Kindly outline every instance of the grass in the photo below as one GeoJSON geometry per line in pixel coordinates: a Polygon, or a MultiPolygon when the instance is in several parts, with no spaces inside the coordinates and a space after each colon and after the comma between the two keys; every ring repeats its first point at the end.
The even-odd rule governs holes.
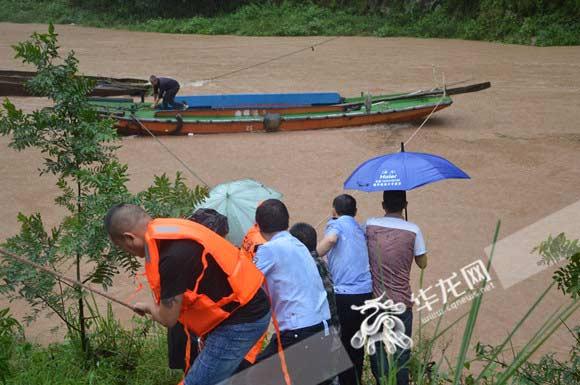
{"type": "MultiPolygon", "coordinates": [[[[6,385],[164,385],[176,384],[181,379],[181,372],[167,369],[167,350],[165,329],[154,325],[152,320],[135,319],[131,329],[125,330],[115,318],[110,305],[104,314],[99,313],[93,298],[89,297],[86,302],[93,321],[90,325],[91,334],[92,358],[83,362],[78,335],[70,335],[66,341],[46,347],[31,344],[25,341],[20,327],[5,310],[0,312],[0,352],[9,352],[8,356],[0,355],[1,384],[6,385]]],[[[472,337],[483,299],[486,281],[479,288],[481,294],[474,299],[469,312],[450,322],[439,317],[433,334],[428,336],[423,330],[420,322],[416,343],[409,367],[413,385],[453,384],[458,385],[505,385],[509,384],[528,385],[537,385],[540,378],[544,384],[556,385],[562,377],[572,384],[580,380],[577,369],[580,365],[580,328],[576,328],[571,341],[572,349],[569,361],[563,362],[557,361],[550,355],[543,357],[538,364],[530,362],[531,357],[580,307],[580,300],[574,296],[565,304],[544,315],[546,321],[518,351],[513,347],[512,339],[524,326],[555,285],[554,281],[543,291],[513,328],[500,345],[483,349],[482,343],[472,344],[472,337]],[[454,357],[447,355],[445,339],[449,330],[456,330],[458,323],[467,318],[459,353],[454,357]],[[505,361],[503,355],[507,350],[512,358],[505,361]],[[477,372],[471,369],[473,362],[479,363],[477,372]],[[476,354],[471,353],[473,346],[476,354]]],[[[395,371],[390,371],[389,376],[380,382],[384,385],[396,385],[395,371]]],[[[374,383],[367,361],[363,378],[365,383],[374,383]]],[[[494,245],[499,233],[499,223],[494,234],[494,245]]],[[[389,362],[396,365],[391,356],[389,362]]],[[[487,267],[493,257],[493,250],[487,267]]]]}
{"type": "Polygon", "coordinates": [[[70,335],[64,342],[52,344],[46,347],[27,342],[14,326],[7,328],[8,321],[14,322],[9,314],[0,312],[0,335],[6,337],[8,331],[12,331],[13,341],[4,340],[0,347],[10,352],[9,357],[0,358],[0,367],[9,375],[0,377],[0,384],[5,385],[132,385],[173,385],[179,382],[182,372],[168,369],[166,330],[155,325],[149,320],[134,319],[132,329],[124,329],[114,317],[111,307],[108,307],[106,315],[99,314],[94,303],[88,308],[92,315],[91,332],[92,353],[89,360],[82,360],[84,356],[78,336],[70,335]]]}
{"type": "Polygon", "coordinates": [[[119,366],[116,356],[102,357],[90,364],[79,365],[79,350],[74,343],[55,344],[45,347],[24,343],[17,346],[12,362],[12,373],[5,385],[21,384],[34,385],[131,385],[173,385],[179,382],[181,373],[167,369],[167,353],[166,340],[161,332],[156,335],[143,340],[144,348],[137,361],[137,366],[132,370],[127,370],[119,366]]]}
{"type": "Polygon", "coordinates": [[[245,5],[230,13],[215,15],[211,17],[194,16],[177,19],[140,17],[130,12],[124,14],[111,8],[107,12],[71,6],[68,0],[0,0],[0,21],[23,23],[36,23],[75,24],[105,28],[113,28],[166,33],[219,35],[225,34],[253,36],[306,36],[317,35],[340,36],[370,36],[387,37],[398,36],[432,38],[454,38],[545,46],[558,45],[580,45],[580,19],[562,9],[530,16],[520,16],[499,7],[486,9],[473,16],[450,16],[445,7],[438,7],[430,12],[420,12],[411,10],[395,11],[385,15],[376,12],[363,14],[351,10],[327,8],[311,3],[288,2],[245,5]]]}

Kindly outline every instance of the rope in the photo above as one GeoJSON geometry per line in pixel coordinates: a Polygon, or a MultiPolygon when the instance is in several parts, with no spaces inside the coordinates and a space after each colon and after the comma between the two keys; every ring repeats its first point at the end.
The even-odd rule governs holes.
{"type": "MultiPolygon", "coordinates": [[[[314,48],[330,42],[339,38],[340,37],[336,36],[297,50],[248,66],[240,68],[217,75],[206,80],[208,81],[212,81],[234,74],[269,63],[291,56],[309,49],[314,50],[314,48]]],[[[131,116],[139,125],[144,130],[160,144],[164,147],[164,149],[172,155],[192,176],[202,183],[205,187],[210,188],[209,184],[190,168],[174,153],[162,142],[136,117],[132,112],[131,116]]]]}
{"type": "Polygon", "coordinates": [[[444,99],[446,96],[446,91],[445,78],[443,73],[442,77],[443,85],[442,90],[443,88],[443,93],[441,97],[434,107],[433,109],[420,125],[408,139],[404,143],[405,146],[414,139],[416,135],[420,132],[423,127],[431,117],[436,111],[441,103],[444,99]]]}
{"type": "Polygon", "coordinates": [[[211,81],[219,79],[237,73],[260,66],[266,64],[285,58],[310,49],[314,52],[314,47],[320,46],[324,44],[328,43],[339,38],[339,36],[336,36],[297,50],[267,60],[234,70],[223,73],[212,77],[205,80],[211,81]]]}
{"type": "Polygon", "coordinates": [[[0,248],[0,254],[1,254],[14,260],[33,267],[38,270],[40,270],[53,276],[62,281],[67,282],[72,285],[83,288],[87,290],[103,297],[111,301],[135,311],[134,307],[129,304],[107,294],[103,292],[88,285],[84,284],[80,282],[67,277],[53,270],[47,268],[41,265],[3,249],[0,248]]]}
{"type": "Polygon", "coordinates": [[[142,123],[134,114],[131,114],[131,117],[139,124],[141,128],[145,131],[152,137],[170,154],[194,177],[199,181],[206,187],[209,188],[209,184],[190,168],[187,165],[184,161],[183,161],[166,146],[163,142],[144,125],[142,123]]]}
{"type": "MultiPolygon", "coordinates": [[[[417,129],[414,132],[404,143],[404,147],[415,138],[415,137],[436,111],[439,106],[446,96],[446,92],[445,77],[442,73],[442,84],[443,94],[432,110],[417,129]]],[[[315,229],[318,229],[323,222],[329,218],[326,216],[316,225],[315,229]]],[[[458,84],[466,82],[467,80],[455,82],[452,84],[458,84]]],[[[433,77],[435,80],[435,67],[433,67],[433,77]]]]}
{"type": "Polygon", "coordinates": [[[326,216],[322,219],[321,219],[315,227],[315,229],[318,229],[327,219],[328,221],[328,216],[326,216]]]}

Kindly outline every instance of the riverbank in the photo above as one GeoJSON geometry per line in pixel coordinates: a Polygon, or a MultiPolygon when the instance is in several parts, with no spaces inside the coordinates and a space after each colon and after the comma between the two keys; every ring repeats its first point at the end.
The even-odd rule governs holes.
{"type": "MultiPolygon", "coordinates": [[[[429,10],[415,8],[393,9],[387,12],[361,12],[351,8],[325,7],[310,3],[304,4],[289,2],[259,4],[259,2],[241,6],[228,12],[217,12],[209,16],[187,16],[187,12],[179,17],[159,17],[139,9],[122,7],[72,6],[69,0],[36,1],[32,0],[0,0],[0,21],[22,23],[39,23],[72,24],[102,28],[123,29],[137,31],[188,34],[259,36],[356,36],[446,38],[489,41],[527,45],[547,46],[580,44],[580,17],[568,8],[551,8],[543,11],[525,12],[498,6],[492,7],[482,5],[476,12],[453,12],[445,0],[442,5],[429,10]]],[[[114,1],[102,1],[94,3],[114,3],[114,1]]]]}

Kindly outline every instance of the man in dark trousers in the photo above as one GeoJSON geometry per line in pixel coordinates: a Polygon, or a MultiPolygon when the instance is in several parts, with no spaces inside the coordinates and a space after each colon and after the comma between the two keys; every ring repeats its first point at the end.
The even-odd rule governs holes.
{"type": "MultiPolygon", "coordinates": [[[[286,352],[288,365],[293,384],[305,383],[314,376],[321,380],[309,382],[327,384],[332,376],[333,362],[327,357],[322,362],[310,352],[321,350],[328,356],[331,351],[330,346],[333,339],[329,327],[331,316],[326,292],[314,260],[305,245],[288,232],[289,222],[289,212],[284,203],[276,199],[267,199],[257,208],[255,218],[262,236],[267,241],[257,249],[254,259],[256,266],[264,274],[273,310],[277,319],[279,330],[271,339],[265,350],[258,356],[258,362],[276,354],[281,346],[286,352]],[[302,342],[302,346],[298,345],[292,349],[288,348],[302,342]],[[315,345],[312,340],[318,341],[315,345]]],[[[252,384],[270,383],[272,382],[254,380],[252,384]]]]}
{"type": "Polygon", "coordinates": [[[135,304],[133,309],[141,315],[148,314],[156,321],[167,327],[173,327],[179,321],[190,334],[204,337],[204,347],[192,364],[184,380],[184,385],[211,385],[219,383],[233,375],[245,356],[267,330],[270,320],[270,302],[261,287],[265,278],[252,263],[241,258],[237,248],[213,231],[195,222],[176,218],[152,218],[139,206],[123,204],[111,208],[105,218],[105,227],[113,243],[124,251],[144,259],[147,280],[154,296],[153,300],[135,304]]]}
{"type": "Polygon", "coordinates": [[[175,97],[180,88],[180,84],[174,79],[166,77],[158,77],[154,75],[150,75],[150,81],[153,87],[154,101],[153,108],[158,108],[159,100],[162,99],[162,109],[166,110],[171,109],[184,109],[188,107],[184,104],[175,102],[175,97]]]}
{"type": "MultiPolygon", "coordinates": [[[[178,322],[175,326],[168,328],[168,349],[169,367],[173,369],[180,369],[185,370],[186,366],[185,361],[187,345],[187,335],[182,324],[178,322]]],[[[215,232],[220,236],[225,237],[229,231],[227,218],[216,211],[212,209],[200,208],[187,218],[194,222],[201,224],[215,232]]],[[[199,353],[199,347],[197,341],[197,336],[190,336],[196,340],[190,345],[190,360],[189,365],[192,365],[199,353]]],[[[251,365],[245,364],[247,368],[251,365]]]]}
{"type": "MultiPolygon", "coordinates": [[[[420,229],[416,224],[406,221],[403,216],[403,211],[407,206],[405,191],[384,191],[382,205],[385,216],[368,219],[366,223],[366,233],[373,286],[373,294],[376,298],[383,294],[396,303],[403,303],[406,307],[404,314],[396,315],[403,323],[405,327],[405,333],[410,339],[412,336],[413,313],[412,308],[414,303],[410,283],[410,274],[413,261],[421,269],[425,269],[427,265],[427,251],[423,235],[420,229]]],[[[376,354],[371,356],[371,369],[378,383],[382,383],[381,378],[387,377],[389,372],[389,363],[381,342],[376,342],[376,354]]],[[[393,361],[397,364],[397,385],[406,385],[410,384],[409,373],[410,350],[398,348],[393,361]]]]}
{"type": "Polygon", "coordinates": [[[328,222],[324,236],[317,247],[318,254],[322,256],[326,255],[330,272],[334,285],[337,310],[341,328],[342,342],[354,366],[339,375],[340,385],[353,385],[362,384],[362,380],[364,357],[364,351],[353,347],[350,341],[359,330],[366,316],[352,309],[353,305],[358,306],[363,305],[366,300],[372,299],[372,283],[367,245],[364,231],[355,218],[357,211],[356,200],[351,195],[343,194],[336,197],[332,204],[332,219],[328,222]]]}

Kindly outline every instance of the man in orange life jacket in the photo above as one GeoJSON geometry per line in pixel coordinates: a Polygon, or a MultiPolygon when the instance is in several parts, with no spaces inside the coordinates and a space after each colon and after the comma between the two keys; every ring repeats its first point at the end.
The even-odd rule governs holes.
{"type": "Polygon", "coordinates": [[[147,278],[154,295],[154,301],[135,304],[135,311],[140,314],[150,314],[154,320],[168,327],[174,326],[179,319],[189,333],[204,337],[204,347],[187,373],[184,381],[184,385],[211,385],[227,379],[234,373],[245,356],[267,329],[270,319],[270,309],[269,300],[261,288],[264,278],[252,263],[240,257],[238,249],[220,236],[203,226],[184,219],[152,219],[141,207],[125,204],[112,207],[105,217],[105,226],[113,243],[128,253],[145,259],[147,278]]]}
{"type": "MultiPolygon", "coordinates": [[[[185,331],[182,324],[178,322],[174,327],[168,328],[167,332],[168,346],[168,351],[169,367],[172,369],[178,369],[185,370],[186,366],[185,361],[188,338],[191,339],[189,355],[191,356],[187,364],[191,365],[197,357],[199,353],[199,347],[197,343],[197,336],[191,334],[188,336],[185,331]]],[[[225,238],[229,230],[228,222],[227,218],[213,209],[201,208],[195,211],[192,215],[186,218],[192,221],[203,225],[221,236],[225,238]]],[[[244,363],[242,369],[249,367],[251,363],[244,363]]]]}

